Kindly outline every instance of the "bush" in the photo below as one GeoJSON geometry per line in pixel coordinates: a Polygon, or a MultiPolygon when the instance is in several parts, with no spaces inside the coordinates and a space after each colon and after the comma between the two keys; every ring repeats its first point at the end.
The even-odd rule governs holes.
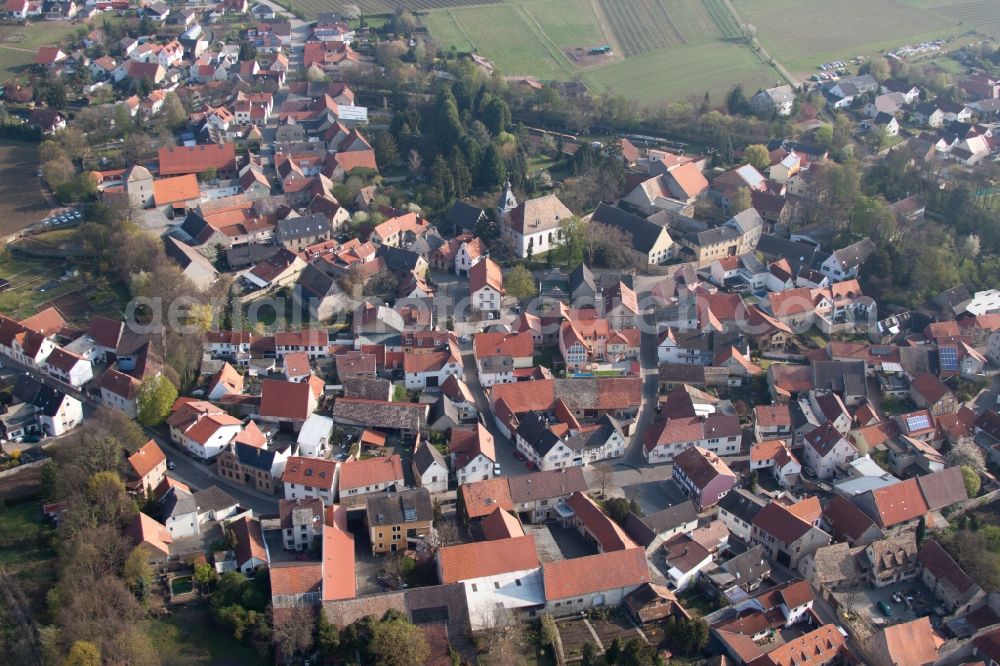
{"type": "Polygon", "coordinates": [[[977,496],[981,488],[981,479],[978,473],[972,468],[967,465],[962,465],[960,469],[969,499],[977,496]]]}

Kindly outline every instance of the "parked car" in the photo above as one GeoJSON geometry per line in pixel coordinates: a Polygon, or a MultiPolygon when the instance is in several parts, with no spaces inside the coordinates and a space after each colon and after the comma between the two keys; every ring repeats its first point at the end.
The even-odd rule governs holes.
{"type": "Polygon", "coordinates": [[[494,477],[495,476],[500,476],[501,474],[501,465],[498,463],[494,463],[493,470],[494,477]]]}
{"type": "Polygon", "coordinates": [[[889,604],[884,601],[885,600],[880,600],[877,605],[882,614],[887,617],[893,617],[893,611],[889,604]]]}
{"type": "Polygon", "coordinates": [[[172,470],[176,469],[177,466],[175,462],[171,460],[168,460],[166,464],[168,470],[172,470]]]}

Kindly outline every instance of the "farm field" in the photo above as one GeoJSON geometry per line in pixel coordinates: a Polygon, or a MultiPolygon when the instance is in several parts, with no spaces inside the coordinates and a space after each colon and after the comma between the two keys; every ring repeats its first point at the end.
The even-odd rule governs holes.
{"type": "MultiPolygon", "coordinates": [[[[41,220],[47,215],[49,208],[38,187],[38,183],[34,176],[38,169],[38,148],[36,144],[0,140],[0,237],[5,237],[41,220]]],[[[5,51],[0,48],[0,57],[5,51]]]]}
{"type": "Polygon", "coordinates": [[[563,80],[578,75],[594,91],[612,90],[646,103],[703,95],[707,91],[714,95],[728,91],[737,82],[754,89],[761,83],[772,85],[781,77],[757,58],[738,38],[742,31],[724,0],[508,0],[502,4],[444,9],[430,12],[421,18],[439,47],[477,52],[493,61],[504,74],[563,80]],[[576,58],[571,51],[609,44],[614,50],[614,58],[576,58]]]}
{"type": "Polygon", "coordinates": [[[634,98],[640,103],[649,105],[667,101],[674,101],[693,96],[699,98],[708,91],[714,103],[719,103],[735,83],[740,83],[746,91],[756,91],[759,87],[772,86],[778,83],[779,75],[762,63],[746,47],[734,43],[707,42],[702,44],[670,49],[661,49],[583,74],[583,80],[594,90],[608,90],[634,98]]]}
{"type": "MultiPolygon", "coordinates": [[[[934,38],[960,34],[963,30],[956,20],[945,17],[942,9],[924,9],[922,0],[912,4],[895,0],[840,0],[836,3],[813,0],[732,0],[736,10],[746,22],[756,27],[758,39],[771,54],[794,72],[811,72],[821,63],[834,59],[846,60],[857,55],[873,55],[879,51],[934,38]]],[[[985,0],[984,4],[989,4],[996,8],[995,0],[985,0]]]]}
{"type": "Polygon", "coordinates": [[[422,12],[436,9],[461,7],[471,5],[484,5],[504,2],[502,0],[300,0],[295,2],[296,8],[305,11],[310,17],[314,17],[321,12],[329,12],[342,13],[348,5],[355,5],[365,14],[391,13],[398,8],[403,8],[418,12],[422,12]]]}
{"type": "Polygon", "coordinates": [[[58,43],[81,27],[67,22],[47,21],[45,22],[34,22],[26,26],[10,25],[0,26],[0,79],[7,81],[33,63],[38,47],[58,43]]]}

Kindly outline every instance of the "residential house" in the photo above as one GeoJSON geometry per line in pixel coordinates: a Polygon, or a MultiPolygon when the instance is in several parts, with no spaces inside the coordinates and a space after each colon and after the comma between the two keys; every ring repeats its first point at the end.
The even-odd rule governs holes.
{"type": "Polygon", "coordinates": [[[318,498],[322,500],[325,505],[332,505],[337,494],[338,480],[347,464],[340,464],[331,460],[293,456],[288,458],[281,477],[285,499],[318,498]]]}
{"type": "Polygon", "coordinates": [[[935,539],[928,539],[923,542],[917,555],[921,579],[950,614],[962,615],[971,606],[984,598],[985,593],[981,587],[967,575],[935,539]]]}
{"type": "Polygon", "coordinates": [[[916,479],[908,479],[903,481],[862,493],[853,499],[854,503],[875,522],[877,526],[887,534],[899,532],[915,526],[920,518],[928,512],[928,507],[916,479]]]}
{"type": "Polygon", "coordinates": [[[699,511],[716,505],[735,485],[736,477],[725,462],[714,453],[698,446],[691,446],[674,457],[672,477],[686,492],[699,511]]]}
{"type": "Polygon", "coordinates": [[[735,488],[724,496],[718,503],[719,517],[731,534],[736,536],[745,543],[750,543],[752,535],[754,518],[767,504],[766,500],[743,488],[735,488]]]}
{"type": "Polygon", "coordinates": [[[806,434],[803,450],[803,461],[807,467],[813,471],[819,479],[829,479],[839,470],[858,456],[858,451],[834,426],[829,420],[822,425],[806,434]]]}
{"type": "Polygon", "coordinates": [[[141,382],[130,375],[118,371],[110,367],[101,378],[100,387],[101,404],[108,407],[121,411],[131,418],[135,418],[138,412],[137,401],[138,392],[141,382]]]}
{"type": "Polygon", "coordinates": [[[395,552],[399,550],[415,550],[417,545],[432,536],[434,531],[432,525],[434,517],[429,490],[424,488],[387,493],[369,496],[366,505],[366,520],[372,545],[372,554],[395,552]]]}
{"type": "Polygon", "coordinates": [[[166,421],[170,429],[171,440],[201,460],[211,460],[220,454],[225,447],[242,429],[241,421],[206,402],[189,400],[181,398],[174,406],[166,421]]]}
{"type": "Polygon", "coordinates": [[[281,451],[265,448],[265,438],[254,423],[250,422],[245,430],[234,438],[219,455],[216,460],[216,471],[221,476],[246,485],[260,492],[268,494],[278,494],[282,489],[282,479],[288,460],[287,450],[281,451]]]}
{"type": "Polygon", "coordinates": [[[646,460],[650,465],[675,460],[678,455],[692,448],[697,447],[717,455],[733,455],[739,451],[742,434],[739,418],[732,414],[710,413],[706,415],[685,415],[654,420],[643,435],[643,452],[646,460]]]}
{"type": "MultiPolygon", "coordinates": [[[[698,521],[698,515],[693,504],[688,500],[659,511],[640,517],[630,512],[625,522],[624,529],[631,539],[646,549],[647,553],[651,554],[659,549],[665,543],[677,535],[689,533],[697,527],[698,521]]],[[[727,498],[734,493],[728,493],[727,498]]]]}
{"type": "Polygon", "coordinates": [[[476,480],[488,480],[494,477],[495,468],[497,460],[493,435],[480,422],[472,429],[452,429],[449,445],[452,467],[459,485],[464,485],[476,480]]]}
{"type": "Polygon", "coordinates": [[[166,562],[169,558],[173,538],[169,530],[163,525],[143,512],[139,512],[129,525],[125,529],[125,534],[132,542],[136,549],[141,548],[148,562],[159,563],[166,562]]]}
{"type": "Polygon", "coordinates": [[[497,312],[501,309],[503,298],[506,293],[503,286],[503,274],[500,266],[487,257],[469,269],[469,284],[470,304],[474,310],[489,312],[497,312]]]}
{"type": "Polygon", "coordinates": [[[938,377],[928,372],[923,372],[916,376],[910,383],[910,398],[919,408],[928,410],[933,417],[957,412],[960,405],[956,396],[938,377]]]}
{"type": "Polygon", "coordinates": [[[415,481],[419,487],[427,489],[430,493],[434,494],[447,491],[449,474],[447,462],[441,452],[426,439],[417,443],[413,455],[412,464],[415,481]]]}
{"type": "Polygon", "coordinates": [[[303,382],[293,382],[270,379],[263,379],[261,383],[261,400],[259,412],[260,420],[279,424],[279,426],[297,430],[301,427],[316,408],[317,400],[317,393],[313,381],[303,382]]]}
{"type": "Polygon", "coordinates": [[[751,98],[750,103],[755,113],[763,117],[776,116],[789,116],[792,112],[795,100],[795,92],[788,84],[761,90],[751,98]]]}
{"type": "Polygon", "coordinates": [[[309,550],[313,545],[315,540],[321,536],[324,516],[324,505],[321,498],[300,498],[295,500],[279,499],[279,518],[284,550],[297,551],[309,550]]]}
{"type": "Polygon", "coordinates": [[[656,265],[664,263],[674,256],[674,243],[665,227],[661,226],[616,207],[601,202],[588,222],[603,224],[631,237],[632,249],[640,255],[645,263],[656,265]]]}
{"type": "Polygon", "coordinates": [[[267,544],[263,537],[260,521],[246,515],[228,523],[227,527],[232,530],[235,535],[237,544],[235,549],[236,563],[237,570],[246,575],[250,575],[260,568],[269,564],[270,558],[267,544]]]}
{"type": "Polygon", "coordinates": [[[565,515],[564,502],[575,492],[586,492],[589,488],[581,466],[573,466],[550,471],[540,471],[518,476],[505,477],[512,509],[516,511],[524,523],[542,523],[565,515]]]}
{"type": "Polygon", "coordinates": [[[630,548],[588,556],[561,560],[541,565],[544,584],[545,611],[555,616],[575,614],[588,609],[620,606],[628,595],[644,584],[651,582],[649,569],[643,548],[630,548]]]}
{"type": "Polygon", "coordinates": [[[130,493],[152,497],[153,490],[157,488],[166,475],[167,467],[167,461],[166,456],[154,440],[150,440],[127,458],[129,467],[127,471],[126,488],[130,493]]]}
{"type": "Polygon", "coordinates": [[[814,552],[819,548],[830,544],[831,539],[830,535],[799,517],[787,507],[782,504],[772,501],[765,506],[754,516],[750,543],[762,545],[769,558],[789,568],[796,568],[802,557],[814,552]]]}
{"type": "Polygon", "coordinates": [[[864,564],[869,584],[876,588],[879,588],[903,581],[912,579],[916,577],[918,570],[916,538],[914,532],[903,532],[869,544],[864,551],[864,564]]]}
{"type": "Polygon", "coordinates": [[[340,466],[339,475],[339,495],[341,504],[356,506],[365,500],[364,495],[396,489],[405,488],[402,460],[397,453],[390,456],[370,458],[359,460],[349,460],[340,466]]]}

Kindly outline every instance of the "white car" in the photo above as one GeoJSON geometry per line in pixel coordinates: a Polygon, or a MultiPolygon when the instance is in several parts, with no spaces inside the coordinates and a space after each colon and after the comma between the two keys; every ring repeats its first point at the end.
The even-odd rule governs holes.
{"type": "Polygon", "coordinates": [[[493,473],[495,477],[501,475],[501,466],[499,463],[495,463],[493,467],[493,473]]]}

